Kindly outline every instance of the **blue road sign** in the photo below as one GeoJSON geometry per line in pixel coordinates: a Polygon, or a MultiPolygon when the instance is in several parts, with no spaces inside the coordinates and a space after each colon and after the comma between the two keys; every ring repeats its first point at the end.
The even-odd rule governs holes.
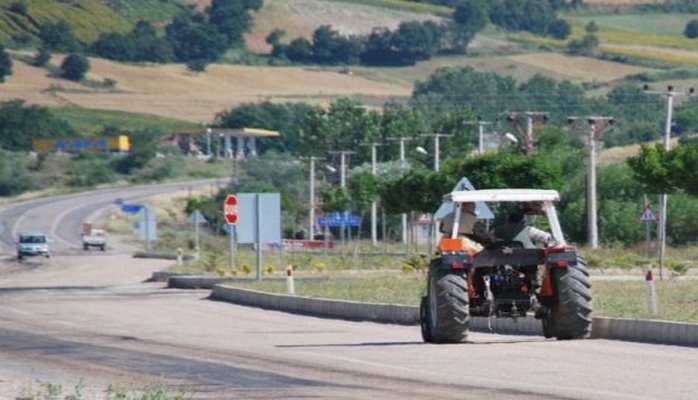
{"type": "Polygon", "coordinates": [[[140,212],[143,207],[143,205],[137,204],[122,204],[121,207],[121,211],[125,213],[132,213],[134,214],[140,212]]]}
{"type": "Polygon", "coordinates": [[[360,220],[358,216],[352,215],[350,211],[343,212],[333,212],[330,216],[326,217],[319,217],[317,222],[319,226],[336,227],[358,227],[360,224],[360,220]]]}

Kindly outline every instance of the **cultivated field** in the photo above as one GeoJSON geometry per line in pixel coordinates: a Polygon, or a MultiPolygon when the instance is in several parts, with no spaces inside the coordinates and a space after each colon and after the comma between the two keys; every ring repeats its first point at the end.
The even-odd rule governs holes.
{"type": "MultiPolygon", "coordinates": [[[[437,69],[446,66],[471,66],[476,69],[511,76],[521,83],[538,73],[557,79],[566,79],[575,82],[610,83],[628,75],[651,70],[647,68],[582,57],[570,57],[562,54],[527,50],[507,38],[507,33],[488,28],[484,34],[478,35],[472,43],[466,56],[432,59],[412,67],[396,68],[375,68],[353,67],[347,70],[341,67],[323,68],[211,65],[205,73],[191,73],[181,64],[157,65],[127,65],[92,58],[88,81],[96,82],[115,81],[114,88],[87,86],[52,77],[47,70],[33,67],[15,60],[13,73],[2,86],[0,101],[21,98],[29,103],[54,107],[71,105],[93,109],[119,110],[174,118],[197,123],[208,123],[215,119],[217,113],[236,107],[243,103],[264,101],[285,102],[302,102],[324,105],[339,97],[355,97],[368,106],[379,106],[388,99],[409,97],[416,81],[424,81],[437,69]]],[[[319,26],[327,24],[343,33],[366,34],[376,27],[394,28],[402,21],[437,17],[426,14],[361,4],[316,0],[265,0],[263,9],[255,14],[255,27],[247,39],[249,47],[254,51],[263,53],[269,50],[263,39],[275,28],[284,29],[286,41],[302,35],[308,36],[319,26]]],[[[695,57],[690,51],[674,49],[664,51],[677,57],[695,57]]],[[[643,52],[643,48],[625,44],[622,50],[643,52]]],[[[625,4],[629,1],[587,1],[587,3],[625,4]]],[[[51,61],[54,66],[60,65],[61,57],[57,56],[51,61]]],[[[199,6],[205,7],[208,1],[198,0],[199,6]]]]}

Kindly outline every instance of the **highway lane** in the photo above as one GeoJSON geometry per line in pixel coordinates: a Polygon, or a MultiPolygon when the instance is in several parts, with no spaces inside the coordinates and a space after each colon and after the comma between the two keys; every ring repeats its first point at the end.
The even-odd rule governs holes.
{"type": "MultiPolygon", "coordinates": [[[[597,399],[640,400],[661,399],[692,400],[698,398],[698,349],[692,348],[604,340],[556,341],[538,337],[474,333],[470,343],[459,345],[422,344],[418,327],[335,320],[284,313],[207,300],[208,291],[182,291],[165,288],[162,283],[142,282],[154,271],[167,267],[168,261],[132,259],[126,249],[105,254],[73,251],[69,228],[64,234],[57,227],[56,234],[67,242],[50,262],[21,266],[8,256],[3,259],[0,274],[0,399],[9,398],[34,379],[71,386],[82,378],[92,399],[103,398],[107,384],[129,385],[160,381],[185,390],[197,399],[273,398],[380,399],[597,399]]],[[[54,218],[80,212],[65,204],[47,213],[24,218],[22,223],[54,218]]],[[[97,211],[86,204],[83,216],[97,211]]],[[[106,197],[94,201],[103,204],[111,199],[106,197]]]]}
{"type": "Polygon", "coordinates": [[[172,193],[186,193],[210,187],[215,187],[225,184],[225,179],[207,179],[189,182],[173,183],[158,185],[147,185],[127,188],[121,187],[42,198],[5,205],[0,210],[0,219],[3,227],[0,237],[0,242],[6,252],[11,250],[18,231],[23,230],[38,230],[46,232],[53,239],[52,250],[58,254],[66,254],[82,248],[80,234],[83,223],[99,218],[101,213],[111,209],[118,210],[117,200],[126,203],[136,203],[146,198],[161,194],[172,193]]]}

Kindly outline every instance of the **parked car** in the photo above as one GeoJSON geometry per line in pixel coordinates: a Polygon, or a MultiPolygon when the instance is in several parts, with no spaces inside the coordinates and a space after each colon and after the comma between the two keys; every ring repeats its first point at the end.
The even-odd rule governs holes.
{"type": "Polygon", "coordinates": [[[21,261],[24,257],[33,256],[42,256],[46,258],[50,258],[49,239],[45,233],[38,231],[23,231],[18,234],[18,238],[16,243],[17,259],[21,261]]]}

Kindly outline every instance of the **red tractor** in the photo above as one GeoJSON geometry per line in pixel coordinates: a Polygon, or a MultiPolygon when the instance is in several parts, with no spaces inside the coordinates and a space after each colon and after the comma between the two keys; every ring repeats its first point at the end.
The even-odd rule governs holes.
{"type": "Polygon", "coordinates": [[[521,189],[457,190],[445,196],[444,201],[452,204],[454,210],[442,219],[441,230],[444,235],[440,242],[438,254],[429,264],[427,293],[420,301],[420,318],[422,335],[425,342],[442,343],[462,343],[467,339],[471,317],[524,317],[530,314],[541,321],[543,335],[548,338],[567,339],[581,339],[589,336],[591,329],[592,296],[590,279],[585,261],[565,241],[554,205],[560,195],[554,190],[521,189]],[[490,220],[484,220],[477,215],[486,214],[494,216],[494,227],[489,226],[490,220]]]}

